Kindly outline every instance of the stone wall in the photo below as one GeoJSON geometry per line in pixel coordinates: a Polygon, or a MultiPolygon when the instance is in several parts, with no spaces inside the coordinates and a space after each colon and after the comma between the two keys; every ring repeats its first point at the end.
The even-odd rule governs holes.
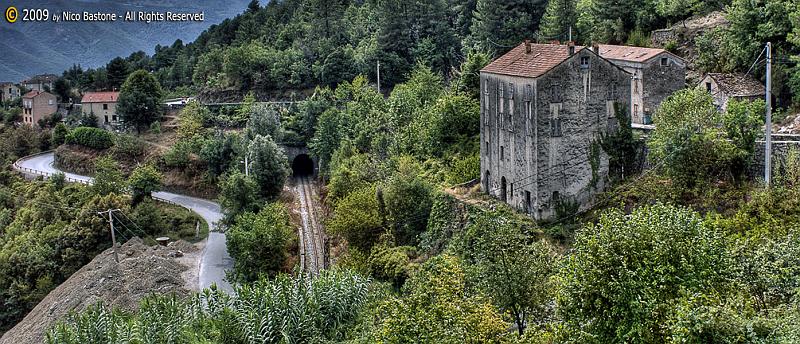
{"type": "Polygon", "coordinates": [[[677,35],[674,30],[670,29],[662,29],[660,30],[656,30],[651,33],[651,39],[653,47],[661,47],[661,48],[665,47],[667,43],[677,41],[677,35]]]}
{"type": "MultiPolygon", "coordinates": [[[[796,150],[800,151],[800,135],[774,135],[772,145],[772,162],[773,172],[780,163],[785,160],[791,150],[796,150]],[[775,141],[776,139],[782,141],[775,141]]],[[[764,180],[765,158],[765,141],[757,141],[753,159],[750,170],[751,177],[758,180],[764,180]]]]}

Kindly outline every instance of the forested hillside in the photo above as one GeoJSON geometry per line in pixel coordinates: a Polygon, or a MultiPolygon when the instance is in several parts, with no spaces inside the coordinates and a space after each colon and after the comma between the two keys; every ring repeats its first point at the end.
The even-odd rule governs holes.
{"type": "MultiPolygon", "coordinates": [[[[649,31],[674,26],[689,18],[722,10],[728,23],[696,36],[698,56],[692,64],[705,71],[737,71],[761,77],[760,51],[768,40],[774,43],[777,111],[791,111],[800,89],[800,6],[793,0],[725,0],[431,1],[372,0],[350,1],[285,0],[261,6],[254,0],[244,13],[203,33],[195,42],[160,49],[155,55],[113,59],[105,69],[67,71],[64,80],[83,90],[123,84],[123,94],[143,83],[156,84],[148,73],[131,69],[148,69],[172,95],[236,94],[244,102],[227,107],[191,102],[175,118],[175,140],[160,159],[163,163],[204,173],[203,179],[217,186],[234,267],[229,277],[239,284],[232,295],[211,289],[186,300],[160,295],[144,301],[138,311],[122,312],[100,305],[63,322],[48,333],[50,343],[125,343],[130,342],[223,343],[335,342],[374,343],[800,343],[800,149],[775,162],[773,183],[767,187],[749,173],[764,124],[765,101],[732,100],[724,110],[717,109],[709,92],[692,87],[672,93],[653,114],[654,128],[645,137],[634,133],[626,110],[617,108],[618,132],[598,137],[589,158],[603,150],[613,165],[607,188],[585,212],[569,201],[558,202],[553,221],[536,221],[488,195],[479,187],[481,156],[481,109],[478,71],[491,60],[526,38],[543,41],[572,39],[582,44],[607,43],[650,45],[649,31]],[[319,163],[321,221],[328,237],[329,269],[318,276],[295,269],[291,196],[285,195],[291,172],[281,145],[306,147],[319,163]],[[306,98],[282,107],[256,102],[268,98],[291,97],[302,93],[306,98]],[[650,168],[641,172],[636,166],[646,148],[650,168]],[[381,67],[381,88],[376,87],[378,62],[381,67]]],[[[160,113],[131,123],[129,130],[149,127],[150,134],[162,132],[160,113]]],[[[675,51],[678,40],[664,46],[675,51]]]]}
{"type": "MultiPolygon", "coordinates": [[[[406,79],[410,70],[419,61],[446,77],[471,53],[485,53],[495,57],[527,38],[544,42],[571,39],[579,43],[613,43],[646,46],[650,44],[650,31],[670,26],[693,16],[723,9],[731,24],[705,33],[696,39],[701,55],[698,62],[701,72],[724,71],[747,71],[767,40],[776,44],[776,88],[786,106],[791,95],[800,93],[800,73],[791,60],[800,50],[800,20],[796,3],[788,0],[749,1],[745,0],[687,1],[536,0],[532,1],[449,0],[415,1],[284,0],[270,2],[262,7],[253,0],[247,11],[207,30],[191,43],[158,48],[153,56],[134,54],[127,58],[128,68],[154,70],[162,84],[169,89],[182,89],[180,93],[189,94],[202,90],[210,91],[235,90],[241,97],[251,89],[262,95],[279,90],[312,88],[317,85],[333,85],[361,74],[374,82],[380,61],[383,86],[390,86],[406,79]]],[[[106,82],[106,72],[101,69],[84,76],[67,73],[68,78],[82,90],[115,87],[106,82]]],[[[763,74],[760,67],[753,72],[757,77],[763,74]]]]}

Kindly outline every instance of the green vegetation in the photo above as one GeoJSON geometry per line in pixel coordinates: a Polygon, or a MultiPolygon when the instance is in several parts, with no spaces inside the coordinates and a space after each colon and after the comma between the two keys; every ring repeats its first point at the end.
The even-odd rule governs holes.
{"type": "Polygon", "coordinates": [[[162,106],[163,92],[160,85],[155,77],[146,71],[140,70],[131,74],[125,81],[121,88],[117,107],[117,111],[123,123],[134,128],[139,133],[142,128],[147,128],[154,122],[158,121],[162,114],[162,106]]]}
{"type": "Polygon", "coordinates": [[[65,142],[69,144],[74,144],[99,150],[111,148],[114,144],[114,135],[107,131],[101,129],[90,127],[79,127],[72,130],[66,135],[65,142]]]}
{"type": "Polygon", "coordinates": [[[288,256],[288,251],[295,233],[289,223],[289,214],[283,205],[274,203],[264,207],[256,214],[248,212],[238,216],[234,225],[227,232],[227,243],[230,255],[235,260],[233,273],[237,280],[248,282],[257,281],[260,277],[274,277],[279,272],[287,270],[284,265],[288,256]]]}
{"type": "Polygon", "coordinates": [[[354,329],[361,307],[367,302],[369,281],[363,277],[344,271],[327,271],[314,278],[302,275],[295,278],[280,274],[274,281],[261,280],[253,284],[237,287],[233,296],[217,290],[207,290],[193,298],[182,301],[170,296],[154,296],[141,302],[139,311],[135,314],[112,309],[99,305],[73,317],[71,321],[57,326],[48,335],[48,343],[71,343],[90,344],[155,342],[160,343],[271,343],[280,342],[303,343],[315,343],[341,340],[354,329]]]}

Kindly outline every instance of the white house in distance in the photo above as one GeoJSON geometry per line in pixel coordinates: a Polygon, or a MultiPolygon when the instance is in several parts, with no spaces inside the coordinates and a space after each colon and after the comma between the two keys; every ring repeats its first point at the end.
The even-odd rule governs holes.
{"type": "Polygon", "coordinates": [[[119,92],[89,92],[83,95],[82,101],[81,110],[84,115],[92,115],[96,117],[98,125],[103,126],[107,126],[118,123],[119,119],[116,110],[119,94],[119,92]]]}
{"type": "Polygon", "coordinates": [[[703,79],[698,86],[699,87],[709,92],[712,96],[714,104],[720,111],[725,112],[728,103],[731,99],[744,100],[764,99],[766,94],[765,87],[762,83],[752,77],[741,74],[717,73],[709,73],[703,79]]]}

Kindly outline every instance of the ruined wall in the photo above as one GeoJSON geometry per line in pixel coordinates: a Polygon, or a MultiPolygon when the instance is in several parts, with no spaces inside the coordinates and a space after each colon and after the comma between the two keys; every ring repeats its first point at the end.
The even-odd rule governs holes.
{"type": "Polygon", "coordinates": [[[489,194],[538,219],[552,218],[555,214],[555,207],[558,202],[576,202],[583,207],[589,206],[593,195],[603,189],[608,171],[608,158],[597,143],[599,134],[617,126],[612,106],[615,102],[627,104],[630,98],[630,74],[585,49],[538,79],[532,79],[482,73],[481,122],[481,152],[482,186],[489,194]],[[581,56],[587,56],[591,59],[588,68],[581,67],[581,56]]]}
{"type": "MultiPolygon", "coordinates": [[[[800,151],[800,135],[773,135],[772,148],[772,162],[773,172],[781,162],[785,160],[791,150],[795,150],[800,151]]],[[[764,180],[765,158],[765,141],[757,141],[751,166],[750,167],[750,176],[757,180],[764,180]]]]}

